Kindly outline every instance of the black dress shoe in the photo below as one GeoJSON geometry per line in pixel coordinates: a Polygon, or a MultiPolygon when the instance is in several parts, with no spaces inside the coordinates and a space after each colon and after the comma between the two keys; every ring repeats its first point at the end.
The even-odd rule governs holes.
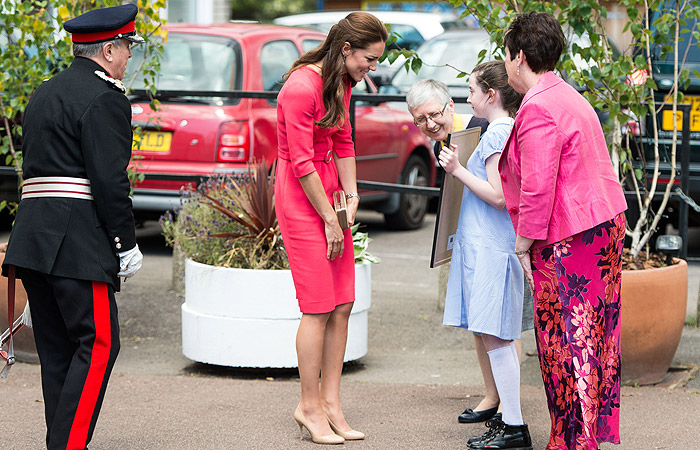
{"type": "Polygon", "coordinates": [[[468,448],[474,450],[502,449],[515,450],[532,450],[532,443],[527,425],[508,425],[501,422],[491,437],[485,440],[479,441],[468,445],[468,448]]]}
{"type": "Polygon", "coordinates": [[[458,419],[459,423],[474,423],[483,422],[487,420],[492,418],[496,413],[498,409],[498,406],[490,409],[479,411],[474,411],[468,407],[462,414],[459,415],[458,419]]]}
{"type": "Polygon", "coordinates": [[[486,425],[489,429],[481,436],[477,436],[469,438],[468,445],[470,445],[482,441],[489,440],[497,431],[501,426],[505,425],[502,421],[502,413],[497,413],[490,419],[486,421],[486,425]]]}

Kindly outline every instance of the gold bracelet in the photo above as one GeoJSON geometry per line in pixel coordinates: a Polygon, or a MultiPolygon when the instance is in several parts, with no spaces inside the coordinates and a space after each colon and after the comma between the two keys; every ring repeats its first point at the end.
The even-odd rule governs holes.
{"type": "Polygon", "coordinates": [[[517,249],[514,253],[516,254],[514,255],[521,256],[526,254],[530,251],[529,250],[517,251],[517,249]]]}

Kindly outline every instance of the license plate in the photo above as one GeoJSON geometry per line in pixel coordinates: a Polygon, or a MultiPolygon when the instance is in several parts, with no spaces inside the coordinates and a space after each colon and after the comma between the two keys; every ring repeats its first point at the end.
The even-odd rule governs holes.
{"type": "Polygon", "coordinates": [[[167,152],[170,148],[172,137],[172,132],[155,131],[145,130],[140,134],[134,134],[133,139],[132,146],[132,150],[167,152]]]}
{"type": "MultiPolygon", "coordinates": [[[[700,132],[700,96],[684,96],[684,102],[691,104],[690,127],[690,132],[700,132]]],[[[673,113],[669,110],[664,110],[662,118],[662,129],[672,131],[673,129],[673,113]]],[[[683,116],[683,112],[678,110],[676,114],[677,126],[677,130],[682,131],[683,116]]]]}

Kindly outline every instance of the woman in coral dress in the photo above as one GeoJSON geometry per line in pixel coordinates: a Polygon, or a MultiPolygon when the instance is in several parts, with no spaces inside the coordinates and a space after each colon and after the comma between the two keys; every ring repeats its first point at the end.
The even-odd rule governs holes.
{"type": "Polygon", "coordinates": [[[364,439],[364,434],[354,430],[347,424],[340,403],[340,382],[347,337],[348,322],[355,296],[354,281],[354,252],[350,229],[342,230],[332,205],[332,192],[341,189],[346,192],[349,223],[353,223],[359,203],[356,184],[356,171],[349,113],[349,105],[352,86],[363,79],[367,71],[376,70],[377,62],[384,50],[387,33],[384,24],[369,13],[353,12],[332,27],[324,43],[304,55],[293,64],[278,97],[278,161],[275,189],[276,210],[295,285],[297,298],[302,316],[296,339],[296,344],[301,385],[301,398],[293,417],[301,429],[305,426],[315,443],[334,444],[353,439],[364,439]]]}

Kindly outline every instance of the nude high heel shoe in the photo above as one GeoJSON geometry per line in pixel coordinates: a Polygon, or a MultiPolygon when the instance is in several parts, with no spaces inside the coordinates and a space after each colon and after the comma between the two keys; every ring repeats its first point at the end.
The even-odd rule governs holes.
{"type": "Polygon", "coordinates": [[[303,439],[303,427],[305,427],[309,433],[313,442],[319,444],[340,444],[344,443],[345,439],[340,436],[335,434],[322,436],[317,435],[312,431],[308,425],[304,416],[299,407],[297,407],[294,413],[294,420],[298,423],[300,430],[300,439],[303,439]]]}
{"type": "Polygon", "coordinates": [[[352,430],[345,432],[338,429],[329,417],[327,417],[330,426],[334,433],[340,436],[346,440],[361,440],[365,438],[365,434],[359,431],[352,430]]]}

